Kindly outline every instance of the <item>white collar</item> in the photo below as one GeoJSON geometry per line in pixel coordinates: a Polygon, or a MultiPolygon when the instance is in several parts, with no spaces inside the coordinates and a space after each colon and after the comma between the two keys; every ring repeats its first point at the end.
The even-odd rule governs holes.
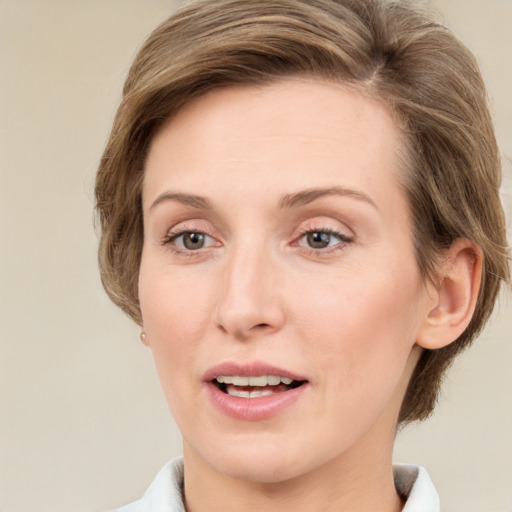
{"type": "Polygon", "coordinates": [[[401,512],[440,512],[440,502],[438,494],[434,486],[426,469],[420,466],[416,466],[407,464],[395,464],[393,467],[395,486],[399,495],[407,502],[401,512]]]}

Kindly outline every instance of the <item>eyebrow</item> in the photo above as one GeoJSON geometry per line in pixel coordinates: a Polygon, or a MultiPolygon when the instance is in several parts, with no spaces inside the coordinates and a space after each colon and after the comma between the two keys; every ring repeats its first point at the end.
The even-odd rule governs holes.
{"type": "MultiPolygon", "coordinates": [[[[378,209],[373,200],[367,195],[359,191],[337,186],[335,187],[309,189],[292,194],[287,194],[283,196],[280,202],[280,208],[283,209],[295,208],[309,204],[322,197],[329,196],[334,196],[351,197],[367,203],[378,209]]],[[[198,209],[209,210],[214,210],[212,203],[206,197],[191,194],[168,192],[164,192],[157,197],[150,207],[150,211],[154,209],[159,204],[166,201],[176,201],[188,206],[198,209]]]]}
{"type": "Polygon", "coordinates": [[[288,194],[283,197],[280,202],[281,208],[293,208],[306,205],[322,197],[336,195],[334,196],[351,197],[367,203],[371,205],[378,210],[377,206],[373,200],[367,195],[362,192],[342,187],[334,187],[309,189],[293,194],[288,194]]]}
{"type": "Polygon", "coordinates": [[[150,211],[154,209],[157,205],[165,201],[176,201],[191,207],[198,209],[209,210],[213,210],[213,207],[209,200],[201,196],[181,193],[166,192],[159,195],[151,205],[149,209],[150,211]]]}

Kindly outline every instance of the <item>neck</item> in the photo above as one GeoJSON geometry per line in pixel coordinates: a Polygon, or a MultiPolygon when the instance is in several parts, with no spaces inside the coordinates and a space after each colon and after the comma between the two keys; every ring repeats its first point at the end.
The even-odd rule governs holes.
{"type": "Polygon", "coordinates": [[[193,449],[185,444],[184,450],[185,470],[185,499],[187,512],[231,512],[242,510],[263,512],[279,510],[281,512],[349,512],[361,511],[399,512],[403,505],[395,490],[391,461],[394,432],[390,432],[388,443],[382,443],[382,431],[379,442],[372,436],[373,432],[369,432],[360,441],[365,450],[354,449],[310,472],[289,480],[270,483],[253,482],[236,479],[218,472],[195,454],[193,449]]]}

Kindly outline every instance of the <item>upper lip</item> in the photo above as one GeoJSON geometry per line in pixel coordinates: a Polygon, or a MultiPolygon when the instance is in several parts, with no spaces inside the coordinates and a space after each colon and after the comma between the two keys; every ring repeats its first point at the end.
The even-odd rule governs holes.
{"type": "Polygon", "coordinates": [[[236,376],[242,376],[253,377],[267,375],[271,375],[283,377],[287,377],[293,380],[300,381],[308,380],[305,377],[286,369],[266,363],[265,362],[254,362],[242,364],[234,362],[223,362],[208,369],[203,376],[203,381],[211,381],[221,375],[236,376]]]}

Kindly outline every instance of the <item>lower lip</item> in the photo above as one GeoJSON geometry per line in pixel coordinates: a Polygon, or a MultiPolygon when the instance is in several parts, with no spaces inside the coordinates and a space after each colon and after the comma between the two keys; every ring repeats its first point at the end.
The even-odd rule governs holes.
{"type": "Polygon", "coordinates": [[[275,393],[271,395],[254,398],[244,398],[232,396],[225,393],[215,386],[212,382],[207,382],[206,387],[210,399],[215,407],[221,412],[226,415],[236,419],[248,421],[257,421],[271,418],[278,415],[282,411],[300,399],[308,386],[307,382],[296,388],[285,391],[275,393]]]}

